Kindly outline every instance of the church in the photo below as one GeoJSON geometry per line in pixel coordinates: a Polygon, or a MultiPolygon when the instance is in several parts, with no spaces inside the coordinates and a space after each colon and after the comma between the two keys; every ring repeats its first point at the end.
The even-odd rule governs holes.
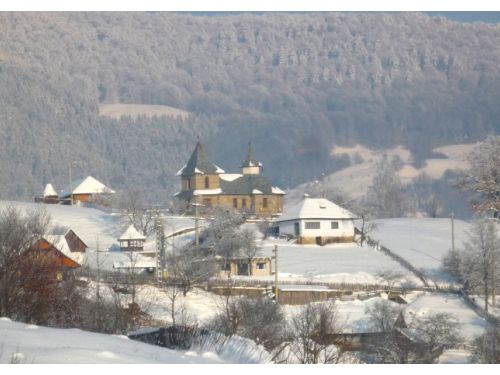
{"type": "Polygon", "coordinates": [[[246,158],[241,166],[241,174],[229,174],[209,160],[201,143],[198,142],[188,162],[176,174],[181,177],[181,191],[175,194],[178,199],[186,204],[199,204],[205,207],[231,207],[252,216],[263,218],[281,215],[283,208],[283,197],[285,192],[279,188],[272,185],[266,177],[262,175],[262,165],[253,155],[250,142],[246,158]]]}

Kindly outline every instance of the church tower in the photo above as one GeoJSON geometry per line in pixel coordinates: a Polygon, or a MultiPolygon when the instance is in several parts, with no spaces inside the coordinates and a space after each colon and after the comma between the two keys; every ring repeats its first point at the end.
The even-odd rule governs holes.
{"type": "Polygon", "coordinates": [[[205,190],[220,189],[220,183],[219,174],[224,173],[224,171],[209,160],[201,143],[198,141],[195,147],[188,162],[176,175],[181,176],[182,192],[188,193],[188,192],[192,194],[194,191],[205,190]]]}
{"type": "Polygon", "coordinates": [[[262,163],[259,162],[254,156],[251,148],[251,144],[249,141],[248,146],[248,150],[246,158],[241,167],[243,175],[258,175],[262,173],[262,163]]]}

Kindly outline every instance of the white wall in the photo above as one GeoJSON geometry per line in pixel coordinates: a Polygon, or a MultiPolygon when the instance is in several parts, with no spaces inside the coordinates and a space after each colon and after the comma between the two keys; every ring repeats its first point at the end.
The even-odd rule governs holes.
{"type": "MultiPolygon", "coordinates": [[[[300,231],[300,235],[304,237],[316,237],[320,236],[325,237],[343,237],[354,236],[354,225],[353,220],[328,220],[323,219],[319,220],[300,220],[300,231]],[[320,221],[320,229],[305,229],[305,222],[317,222],[320,221]],[[334,221],[338,222],[338,229],[331,229],[331,222],[334,221]]],[[[279,222],[279,228],[280,234],[287,234],[295,236],[294,223],[299,221],[295,221],[279,222]]]]}

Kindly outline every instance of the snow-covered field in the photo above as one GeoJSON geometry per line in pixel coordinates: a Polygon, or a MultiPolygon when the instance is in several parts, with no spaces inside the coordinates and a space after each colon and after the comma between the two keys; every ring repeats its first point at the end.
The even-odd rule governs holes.
{"type": "Polygon", "coordinates": [[[131,340],[125,336],[109,335],[88,332],[75,329],[59,329],[14,322],[7,318],[0,318],[0,363],[68,363],[72,364],[87,363],[97,363],[101,364],[112,363],[148,363],[152,364],[171,363],[183,364],[198,363],[226,363],[231,362],[230,358],[224,359],[212,352],[197,353],[192,351],[184,352],[171,350],[131,340]]]}
{"type": "MultiPolygon", "coordinates": [[[[392,251],[406,260],[415,267],[422,270],[427,276],[437,282],[448,282],[452,281],[449,276],[443,273],[440,269],[443,257],[448,253],[452,246],[451,224],[450,219],[440,218],[400,218],[392,219],[376,220],[377,228],[370,236],[392,251]]],[[[462,248],[462,243],[468,239],[467,232],[469,229],[469,223],[461,220],[455,220],[455,245],[457,249],[462,248]]]]}
{"type": "Polygon", "coordinates": [[[405,275],[406,279],[415,285],[421,285],[421,281],[398,263],[382,253],[368,246],[361,247],[354,243],[346,244],[332,244],[324,246],[292,244],[283,240],[265,240],[263,244],[262,255],[271,257],[274,245],[278,245],[279,276],[281,280],[332,282],[361,283],[382,283],[383,281],[376,276],[377,272],[388,270],[398,271],[405,275]]]}
{"type": "Polygon", "coordinates": [[[405,308],[404,312],[405,316],[405,320],[408,324],[414,316],[418,316],[422,317],[430,313],[447,313],[456,317],[460,326],[460,332],[466,342],[470,342],[474,338],[483,334],[488,324],[484,319],[479,316],[471,309],[467,305],[459,296],[452,294],[433,294],[423,293],[405,308]]]}

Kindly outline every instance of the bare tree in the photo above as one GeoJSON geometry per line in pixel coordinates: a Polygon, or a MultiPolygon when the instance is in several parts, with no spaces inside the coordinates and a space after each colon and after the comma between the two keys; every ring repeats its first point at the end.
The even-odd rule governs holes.
{"type": "Polygon", "coordinates": [[[261,249],[256,242],[255,234],[253,230],[247,229],[243,229],[239,235],[240,245],[240,251],[243,256],[248,260],[248,276],[251,276],[253,267],[252,266],[253,259],[260,253],[261,249]]]}
{"type": "Polygon", "coordinates": [[[467,157],[470,164],[470,168],[464,172],[455,184],[458,187],[464,190],[470,191],[474,194],[471,200],[471,203],[474,209],[481,212],[490,212],[494,218],[499,218],[500,206],[500,136],[489,136],[485,141],[478,144],[467,157]]]}
{"type": "Polygon", "coordinates": [[[388,297],[390,297],[396,284],[401,281],[404,277],[405,275],[399,271],[391,269],[385,269],[387,270],[378,271],[376,274],[377,277],[383,280],[386,284],[388,288],[388,297]]]}
{"type": "Polygon", "coordinates": [[[245,297],[239,297],[227,295],[222,300],[220,304],[218,313],[210,322],[209,327],[228,336],[236,334],[251,339],[257,343],[263,345],[266,349],[271,350],[283,341],[285,336],[285,329],[284,316],[280,306],[276,304],[270,299],[266,297],[253,298],[245,297]]]}
{"type": "Polygon", "coordinates": [[[494,326],[488,329],[484,334],[474,340],[473,345],[471,358],[471,362],[475,363],[490,364],[500,364],[500,327],[494,326]]]}
{"type": "Polygon", "coordinates": [[[403,186],[395,169],[388,161],[385,156],[376,164],[376,172],[371,186],[369,187],[366,198],[367,203],[377,218],[382,218],[401,217],[409,211],[408,198],[405,193],[403,186]]]}
{"type": "Polygon", "coordinates": [[[154,231],[154,221],[157,214],[157,210],[154,207],[148,206],[144,200],[144,193],[136,190],[132,190],[122,193],[118,198],[118,203],[119,207],[122,211],[127,222],[139,230],[143,235],[148,236],[154,231]]]}
{"type": "Polygon", "coordinates": [[[473,222],[469,236],[469,240],[464,244],[465,248],[460,264],[462,278],[470,289],[475,290],[481,288],[484,295],[485,303],[485,310],[488,311],[488,303],[490,293],[495,304],[496,286],[496,276],[500,270],[500,240],[498,236],[497,224],[493,219],[485,218],[478,218],[473,222]]]}
{"type": "Polygon", "coordinates": [[[396,321],[400,313],[400,308],[396,304],[386,300],[379,300],[372,305],[366,308],[365,312],[368,316],[369,323],[370,327],[373,332],[389,332],[393,330],[396,321]]]}
{"type": "MultiPolygon", "coordinates": [[[[24,253],[33,245],[35,241],[43,236],[48,230],[50,223],[50,218],[45,211],[36,210],[30,211],[22,211],[18,208],[13,206],[9,206],[0,210],[0,316],[13,316],[18,306],[20,298],[24,295],[29,300],[26,293],[30,291],[23,287],[31,278],[39,279],[42,275],[32,262],[20,262],[24,253]]],[[[43,264],[37,266],[44,268],[43,264]]]]}
{"type": "Polygon", "coordinates": [[[462,341],[459,332],[459,326],[455,317],[446,313],[431,313],[423,317],[414,317],[410,324],[402,323],[395,327],[397,311],[386,303],[381,303],[373,306],[369,311],[370,319],[373,328],[382,329],[384,334],[375,339],[368,345],[367,350],[375,355],[374,361],[387,364],[392,363],[406,364],[411,363],[433,363],[439,356],[445,348],[457,347],[462,341]]]}
{"type": "Polygon", "coordinates": [[[459,323],[454,315],[447,313],[431,313],[423,317],[415,318],[411,323],[409,328],[413,331],[417,338],[425,343],[427,355],[422,359],[426,363],[431,363],[443,349],[455,347],[459,345],[462,341],[459,329],[459,323]]]}
{"type": "Polygon", "coordinates": [[[341,320],[337,309],[333,301],[325,303],[311,303],[302,307],[299,313],[292,318],[291,325],[293,340],[290,346],[290,350],[294,361],[305,364],[310,363],[338,363],[342,355],[341,351],[332,343],[335,335],[342,332],[344,324],[341,320]]]}

